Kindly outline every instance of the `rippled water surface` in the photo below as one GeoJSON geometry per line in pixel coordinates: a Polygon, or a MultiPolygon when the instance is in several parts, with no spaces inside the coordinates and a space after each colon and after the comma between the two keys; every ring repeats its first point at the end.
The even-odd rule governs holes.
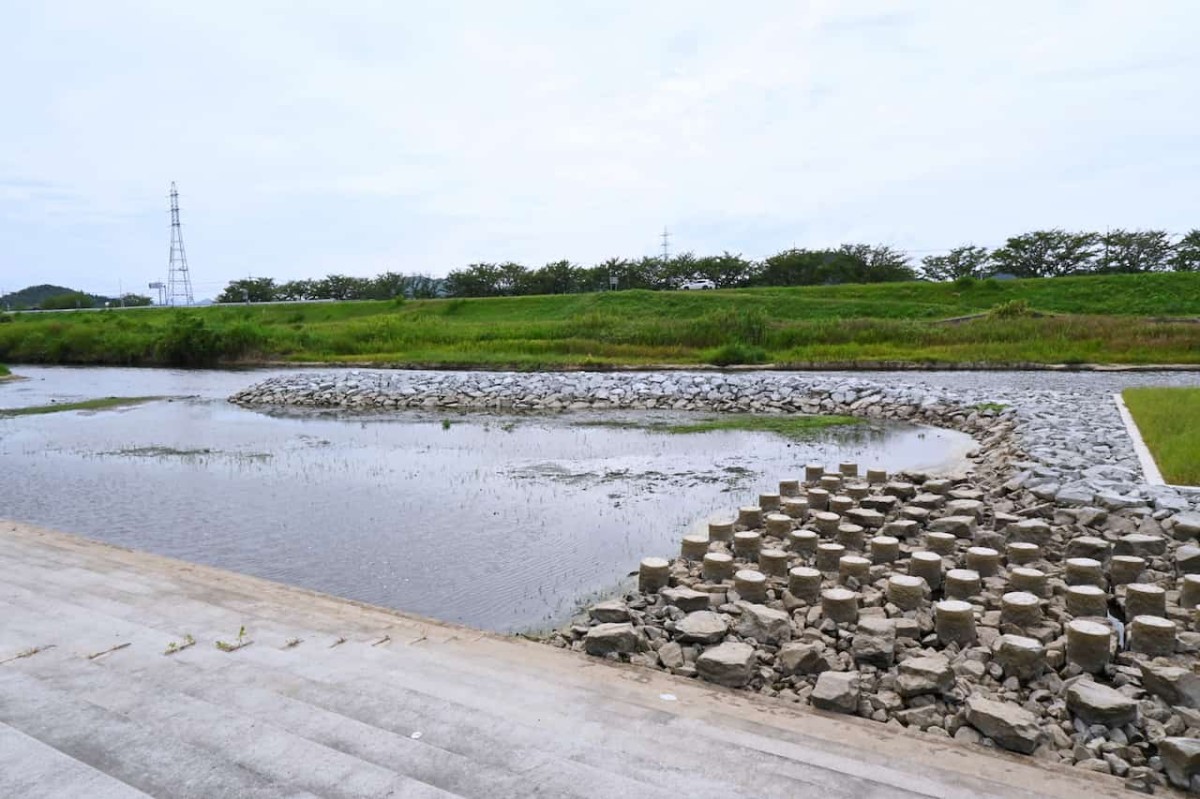
{"type": "Polygon", "coordinates": [[[131,408],[0,419],[0,516],[75,532],[98,540],[209,564],[454,622],[503,631],[539,627],[563,620],[586,597],[613,589],[644,555],[675,553],[680,536],[776,487],[780,478],[797,475],[807,461],[856,460],[864,466],[936,469],[954,465],[972,442],[960,433],[903,425],[868,425],[819,431],[810,441],[792,442],[768,433],[720,432],[684,435],[595,423],[687,420],[687,414],[594,412],[554,415],[265,413],[231,406],[225,397],[273,372],[21,368],[29,380],[0,384],[0,409],[111,395],[172,397],[131,408]]]}

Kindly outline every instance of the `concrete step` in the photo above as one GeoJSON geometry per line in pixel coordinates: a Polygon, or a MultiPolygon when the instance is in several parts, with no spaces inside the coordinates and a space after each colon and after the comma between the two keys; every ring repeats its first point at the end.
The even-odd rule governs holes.
{"type": "Polygon", "coordinates": [[[148,799],[148,795],[49,746],[5,724],[0,723],[0,795],[25,799],[60,799],[67,796],[79,796],[91,799],[148,799]]]}

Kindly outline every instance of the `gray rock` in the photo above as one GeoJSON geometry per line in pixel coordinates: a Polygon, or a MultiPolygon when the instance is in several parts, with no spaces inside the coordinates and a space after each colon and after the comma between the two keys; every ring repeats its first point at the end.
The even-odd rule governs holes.
{"type": "Polygon", "coordinates": [[[739,602],[742,613],[736,624],[736,633],[743,638],[752,638],[759,643],[777,644],[791,640],[791,624],[789,615],[781,610],[776,610],[763,605],[739,602]]]}
{"type": "Polygon", "coordinates": [[[1085,486],[1076,484],[1067,486],[1062,488],[1056,493],[1054,498],[1056,503],[1063,505],[1085,506],[1094,504],[1096,494],[1093,490],[1085,486]]]}
{"type": "Polygon", "coordinates": [[[621,653],[628,654],[637,651],[638,637],[632,625],[628,623],[602,623],[590,628],[584,639],[585,652],[592,655],[603,656],[612,653],[621,653]]]}
{"type": "Polygon", "coordinates": [[[1186,512],[1175,515],[1173,520],[1174,524],[1173,529],[1174,536],[1178,539],[1183,540],[1200,538],[1200,513],[1186,512]]]}
{"type": "Polygon", "coordinates": [[[826,671],[819,676],[810,698],[812,705],[821,710],[851,714],[856,712],[860,693],[858,672],[842,672],[826,671]]]}
{"type": "Polygon", "coordinates": [[[1113,555],[1124,555],[1146,557],[1162,556],[1166,551],[1167,541],[1163,536],[1156,536],[1139,533],[1131,533],[1120,538],[1115,544],[1113,550],[1113,555]]]}
{"type": "Polygon", "coordinates": [[[1101,724],[1108,727],[1115,727],[1134,722],[1138,716],[1138,706],[1136,701],[1114,689],[1088,680],[1078,680],[1067,689],[1066,699],[1068,709],[1087,724],[1101,724]]]}
{"type": "Polygon", "coordinates": [[[1160,697],[1170,705],[1191,708],[1200,708],[1200,675],[1190,670],[1174,666],[1166,666],[1144,662],[1140,663],[1143,688],[1160,697]]]}
{"type": "Polygon", "coordinates": [[[1037,717],[1028,711],[1015,704],[990,700],[980,695],[971,695],[966,701],[966,717],[968,723],[986,737],[990,738],[1003,748],[1026,754],[1032,753],[1042,740],[1037,717]]]}
{"type": "Polygon", "coordinates": [[[670,669],[676,669],[682,667],[685,662],[681,644],[675,642],[667,642],[660,647],[657,653],[659,660],[664,667],[670,669]]]}
{"type": "Polygon", "coordinates": [[[623,601],[616,599],[600,602],[589,609],[589,616],[597,622],[606,623],[617,623],[629,621],[630,617],[628,608],[623,601]]]}
{"type": "Polygon", "coordinates": [[[660,593],[668,604],[672,605],[686,612],[705,610],[710,606],[709,593],[698,591],[684,587],[664,588],[660,593]]]}
{"type": "Polygon", "coordinates": [[[802,642],[790,642],[785,644],[780,648],[777,658],[777,663],[784,676],[814,674],[818,674],[828,669],[828,662],[824,656],[825,646],[819,642],[806,643],[802,642]]]}
{"type": "Polygon", "coordinates": [[[890,668],[893,663],[897,636],[895,622],[888,618],[864,616],[859,618],[851,648],[852,656],[856,662],[872,665],[883,669],[890,668]]]}
{"type": "Polygon", "coordinates": [[[902,661],[899,666],[899,674],[896,680],[896,690],[903,697],[907,698],[927,694],[939,694],[949,690],[953,686],[954,676],[948,658],[939,655],[912,658],[902,661]]]}
{"type": "Polygon", "coordinates": [[[952,534],[959,538],[970,538],[973,534],[976,527],[976,517],[967,515],[950,515],[933,520],[928,525],[927,529],[931,532],[940,532],[952,534]]]}
{"type": "Polygon", "coordinates": [[[1179,574],[1193,574],[1200,573],[1200,547],[1189,545],[1179,546],[1175,554],[1176,569],[1179,574]]]}
{"type": "Polygon", "coordinates": [[[699,676],[707,681],[731,687],[743,687],[752,679],[755,659],[755,649],[748,644],[737,642],[726,642],[706,650],[697,659],[695,665],[699,676]]]}
{"type": "Polygon", "coordinates": [[[1200,738],[1168,737],[1158,741],[1158,752],[1169,780],[1174,786],[1184,789],[1190,789],[1193,776],[1200,774],[1200,738]]]}
{"type": "Polygon", "coordinates": [[[728,626],[724,619],[716,613],[711,611],[696,611],[689,614],[683,619],[676,623],[675,629],[677,640],[686,643],[699,643],[706,644],[719,642],[728,632],[728,626]]]}

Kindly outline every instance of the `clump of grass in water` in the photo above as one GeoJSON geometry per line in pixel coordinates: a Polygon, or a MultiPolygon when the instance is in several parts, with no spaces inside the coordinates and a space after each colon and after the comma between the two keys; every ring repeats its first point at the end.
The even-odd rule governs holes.
{"type": "Polygon", "coordinates": [[[162,399],[160,396],[146,396],[142,397],[111,397],[64,403],[54,403],[47,405],[8,409],[0,409],[0,417],[35,415],[40,415],[60,412],[90,410],[104,410],[135,405],[162,399]]]}
{"type": "Polygon", "coordinates": [[[1002,411],[1008,407],[1006,404],[994,402],[985,402],[974,405],[974,409],[983,412],[991,411],[998,412],[1002,411]]]}
{"type": "Polygon", "coordinates": [[[664,428],[668,433],[677,434],[699,433],[729,430],[735,430],[755,432],[770,432],[787,438],[800,439],[805,438],[814,431],[829,427],[858,424],[863,421],[854,417],[833,415],[823,416],[791,415],[768,416],[760,415],[739,415],[724,417],[716,417],[689,423],[669,425],[664,428]]]}

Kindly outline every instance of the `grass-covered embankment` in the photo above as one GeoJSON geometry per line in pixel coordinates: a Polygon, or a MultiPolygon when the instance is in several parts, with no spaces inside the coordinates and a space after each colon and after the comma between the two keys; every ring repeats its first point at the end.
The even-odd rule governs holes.
{"type": "Polygon", "coordinates": [[[351,362],[529,368],[615,365],[764,363],[804,365],[898,362],[917,364],[1200,363],[1200,272],[950,283],[904,283],[687,292],[636,291],[503,298],[298,304],[9,315],[0,326],[0,357],[12,362],[191,366],[262,361],[351,362]]]}
{"type": "Polygon", "coordinates": [[[1200,388],[1145,388],[1129,388],[1122,392],[1122,397],[1135,421],[1141,434],[1166,482],[1179,485],[1200,485],[1200,388]]]}
{"type": "Polygon", "coordinates": [[[110,397],[71,402],[54,403],[47,405],[21,407],[23,408],[0,409],[0,418],[37,415],[74,411],[92,411],[107,410],[136,405],[156,400],[162,398],[154,396],[144,396],[142,397],[110,397]]]}

